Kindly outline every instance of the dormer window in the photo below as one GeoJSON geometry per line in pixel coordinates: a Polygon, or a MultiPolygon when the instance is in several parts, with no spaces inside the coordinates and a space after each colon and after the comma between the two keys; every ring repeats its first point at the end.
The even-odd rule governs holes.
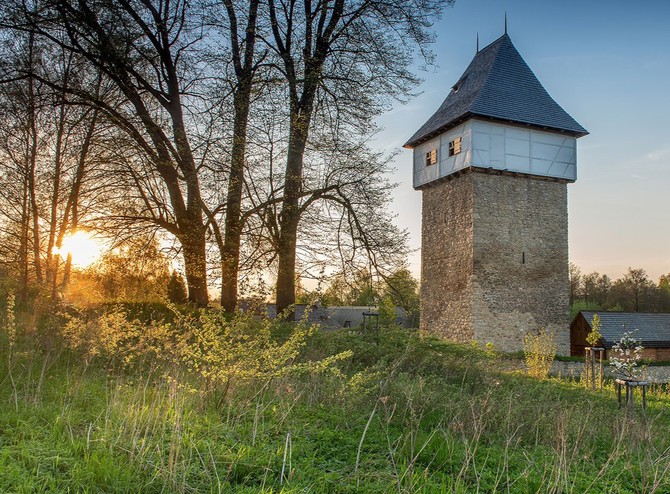
{"type": "Polygon", "coordinates": [[[464,81],[466,80],[467,76],[468,75],[465,75],[455,84],[452,86],[452,91],[455,93],[457,93],[461,87],[464,81]]]}
{"type": "Polygon", "coordinates": [[[461,151],[461,137],[459,137],[449,142],[448,148],[448,152],[450,157],[460,153],[461,151]]]}
{"type": "Polygon", "coordinates": [[[437,163],[437,148],[434,148],[427,152],[425,158],[425,162],[426,166],[428,166],[433,165],[437,163]]]}

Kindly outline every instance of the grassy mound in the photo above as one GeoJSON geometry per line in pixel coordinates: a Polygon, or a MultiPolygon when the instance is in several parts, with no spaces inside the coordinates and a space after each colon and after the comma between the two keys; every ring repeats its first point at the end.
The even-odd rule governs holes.
{"type": "MultiPolygon", "coordinates": [[[[146,362],[112,370],[102,361],[82,358],[82,353],[56,345],[14,348],[11,357],[3,334],[0,373],[0,492],[318,492],[564,492],[670,492],[670,413],[668,396],[662,387],[651,391],[646,416],[639,410],[618,410],[612,389],[592,393],[576,383],[557,380],[535,380],[510,369],[510,359],[492,352],[397,329],[383,329],[378,336],[346,331],[312,333],[291,361],[291,372],[258,373],[248,378],[217,382],[176,365],[159,367],[146,362]],[[322,359],[344,352],[347,358],[332,362],[322,359]]],[[[280,343],[288,338],[287,326],[272,326],[272,337],[280,343]]]]}

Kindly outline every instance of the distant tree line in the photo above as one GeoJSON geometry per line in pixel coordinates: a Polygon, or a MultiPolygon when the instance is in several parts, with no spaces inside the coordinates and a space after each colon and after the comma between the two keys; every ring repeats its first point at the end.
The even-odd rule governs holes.
{"type": "Polygon", "coordinates": [[[584,275],[576,265],[570,264],[570,302],[573,316],[580,310],[608,310],[638,312],[670,312],[670,274],[662,275],[657,283],[650,279],[645,270],[629,268],[626,274],[617,280],[611,280],[607,275],[594,272],[584,275]]]}

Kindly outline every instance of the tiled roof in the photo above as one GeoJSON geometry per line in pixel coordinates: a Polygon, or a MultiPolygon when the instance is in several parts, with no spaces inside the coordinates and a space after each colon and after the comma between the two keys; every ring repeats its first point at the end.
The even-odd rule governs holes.
{"type": "Polygon", "coordinates": [[[411,148],[459,123],[469,117],[477,116],[565,132],[579,137],[589,133],[555,102],[544,88],[513,45],[509,36],[506,34],[478,52],[466,70],[435,114],[409,139],[405,146],[411,148]]]}
{"type": "Polygon", "coordinates": [[[670,313],[643,313],[584,311],[580,312],[591,327],[594,314],[599,314],[601,324],[602,344],[607,348],[611,348],[621,337],[624,332],[629,331],[633,332],[633,337],[641,340],[643,347],[670,347],[670,313]]]}

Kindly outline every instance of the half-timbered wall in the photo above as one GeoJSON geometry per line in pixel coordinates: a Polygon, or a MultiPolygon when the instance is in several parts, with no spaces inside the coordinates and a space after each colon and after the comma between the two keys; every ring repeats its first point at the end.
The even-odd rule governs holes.
{"type": "Polygon", "coordinates": [[[487,168],[542,177],[554,178],[571,182],[576,181],[576,138],[566,134],[542,131],[526,127],[507,125],[472,119],[414,148],[414,172],[413,183],[415,188],[421,188],[431,182],[448,176],[469,167],[487,168]],[[450,144],[460,138],[460,153],[450,155],[450,144]],[[427,163],[426,155],[431,152],[436,152],[436,163],[427,163]]]}

